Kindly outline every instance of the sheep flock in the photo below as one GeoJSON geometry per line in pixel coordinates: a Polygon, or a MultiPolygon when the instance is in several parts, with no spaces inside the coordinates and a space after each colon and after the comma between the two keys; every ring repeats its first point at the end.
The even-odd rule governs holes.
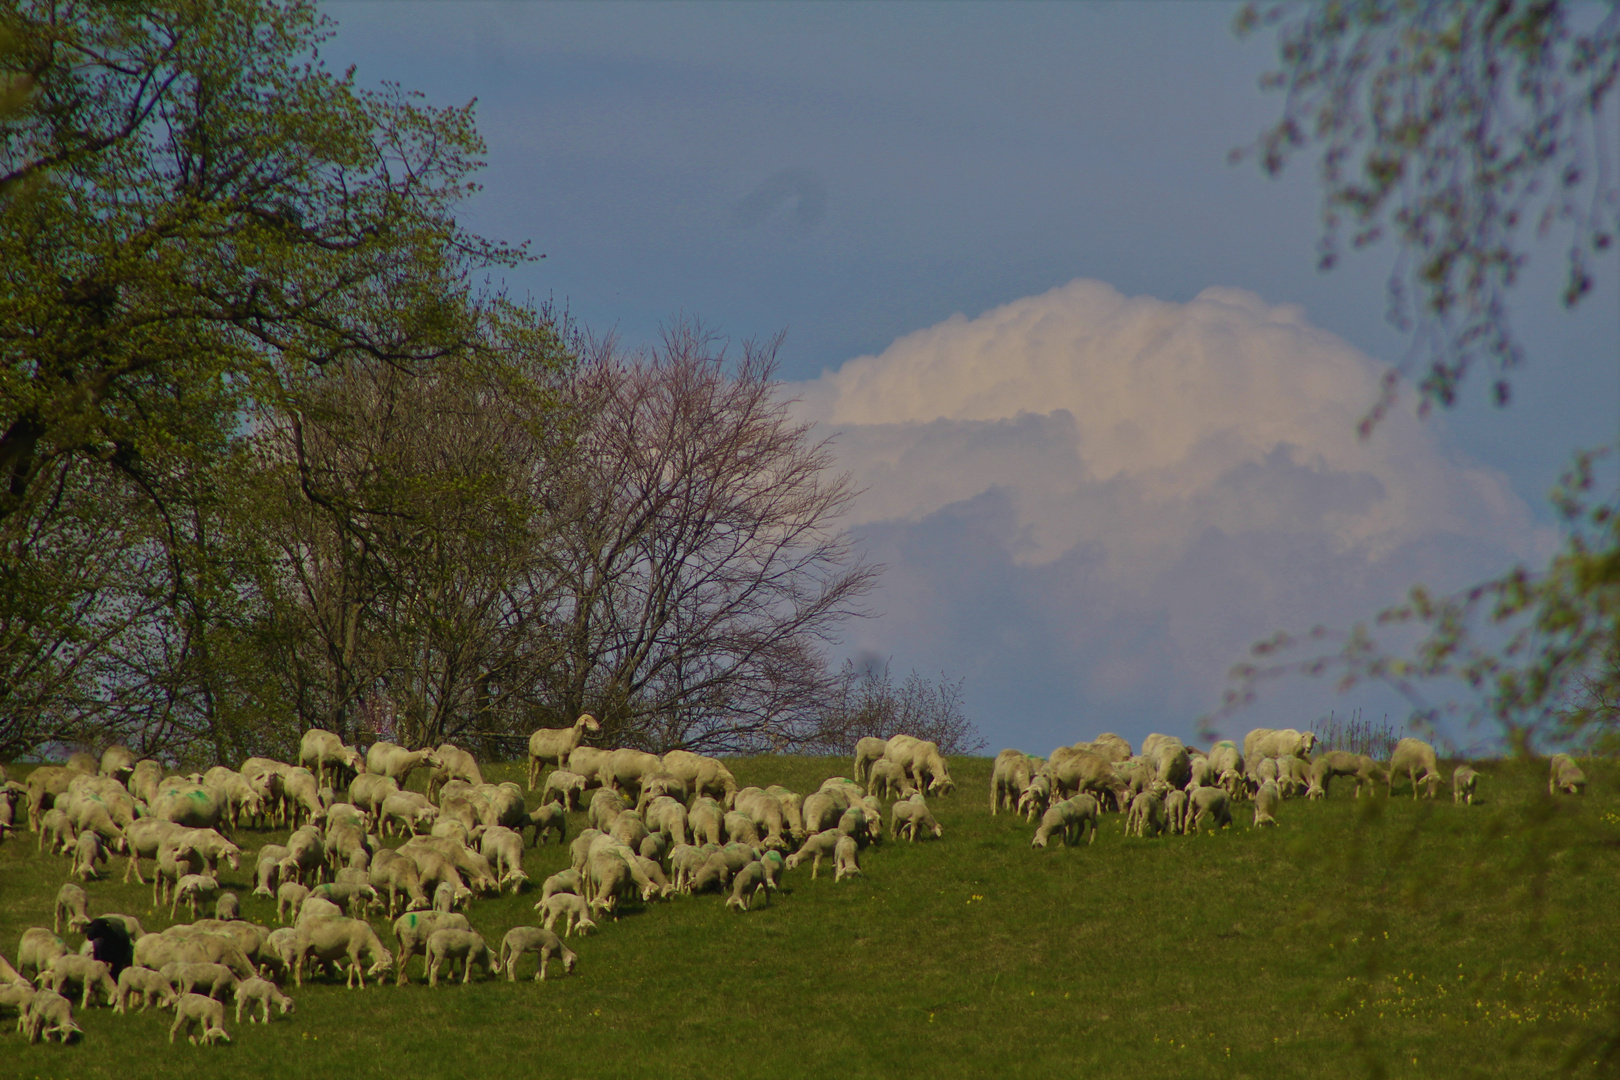
{"type": "MultiPolygon", "coordinates": [[[[476,757],[452,745],[410,750],[381,741],[362,751],[317,728],[304,734],[297,764],[262,757],[181,776],[120,746],[36,768],[20,783],[0,769],[0,841],[30,842],[17,834],[22,819],[40,857],[60,859],[62,874],[51,925],[26,929],[12,958],[0,951],[0,1018],[15,1012],[17,1029],[31,1042],[82,1037],[74,1013],[100,1005],[120,1014],[168,1011],[169,1038],[204,1046],[230,1042],[227,1024],[265,1023],[294,1012],[304,979],[339,981],[359,993],[419,979],[431,986],[478,978],[541,979],[574,973],[591,934],[610,933],[622,910],[710,893],[738,914],[771,901],[787,874],[829,872],[835,882],[863,875],[862,860],[884,843],[940,840],[945,833],[928,802],[954,792],[948,765],[935,743],[905,735],[857,742],[850,776],[830,776],[815,791],[740,786],[723,760],[682,750],[659,754],[586,745],[598,722],[585,715],[569,728],[536,730],[529,742],[527,784],[485,782],[476,757]],[[134,915],[97,911],[96,888],[113,873],[152,888],[152,910],[183,921],[150,933],[134,915]],[[480,900],[520,891],[533,897],[533,922],[489,938],[478,931],[480,900]],[[524,850],[546,843],[566,845],[569,866],[539,882],[524,872],[524,850]],[[273,926],[243,919],[237,890],[276,904],[273,926]],[[425,795],[405,786],[418,769],[426,774],[425,795]],[[570,836],[569,812],[583,815],[586,826],[570,836]],[[290,831],[280,844],[252,834],[290,831]]],[[[1167,735],[1149,735],[1139,751],[1113,733],[1057,749],[1044,759],[1005,749],[993,761],[988,810],[1017,814],[1035,828],[1030,846],[1090,844],[1110,813],[1120,815],[1125,836],[1147,837],[1230,827],[1243,804],[1254,827],[1276,826],[1285,800],[1324,798],[1334,780],[1391,795],[1400,784],[1433,797],[1444,781],[1431,745],[1403,738],[1387,763],[1336,750],[1318,754],[1310,731],[1255,729],[1239,744],[1221,741],[1205,753],[1167,735]]],[[[1587,781],[1575,761],[1560,754],[1551,761],[1550,792],[1581,795],[1587,781]]],[[[1472,804],[1481,777],[1465,763],[1450,777],[1455,801],[1472,804]]]]}

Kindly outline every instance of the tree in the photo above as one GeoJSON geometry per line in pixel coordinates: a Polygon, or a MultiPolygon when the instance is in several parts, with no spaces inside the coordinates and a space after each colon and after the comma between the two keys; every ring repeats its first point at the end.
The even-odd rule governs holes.
{"type": "Polygon", "coordinates": [[[685,323],[667,332],[659,349],[626,357],[606,342],[569,377],[563,392],[573,430],[538,485],[549,534],[528,579],[527,593],[546,606],[534,609],[552,658],[541,685],[538,715],[554,727],[585,711],[599,717],[611,740],[661,750],[679,747],[732,750],[794,746],[812,731],[829,693],[822,651],[840,622],[861,612],[860,601],[874,584],[878,569],[862,561],[835,522],[854,495],[846,476],[833,474],[830,447],[790,416],[773,376],[778,340],[747,345],[733,366],[712,336],[685,323]]]}
{"type": "Polygon", "coordinates": [[[1587,10],[1552,0],[1448,0],[1438,3],[1361,1],[1247,6],[1236,24],[1240,35],[1276,26],[1281,67],[1262,84],[1286,94],[1281,118],[1249,150],[1272,175],[1309,147],[1319,147],[1324,230],[1319,249],[1322,268],[1334,266],[1346,245],[1360,249],[1392,234],[1401,251],[1389,281],[1390,321],[1414,335],[1412,355],[1392,370],[1361,426],[1365,435],[1395,402],[1402,376],[1420,368],[1419,409],[1452,405],[1471,368],[1484,358],[1494,365],[1493,394],[1498,405],[1509,401],[1512,375],[1525,356],[1509,325],[1507,297],[1526,261],[1527,236],[1563,229],[1569,240],[1563,302],[1572,308],[1592,291],[1592,258],[1613,248],[1620,211],[1620,160],[1603,116],[1620,76],[1620,6],[1611,0],[1595,21],[1587,10]]]}
{"type": "Polygon", "coordinates": [[[809,746],[825,753],[840,754],[848,752],[862,737],[886,738],[905,733],[937,744],[943,754],[951,756],[979,754],[987,745],[963,710],[963,679],[952,681],[942,673],[936,684],[913,669],[902,685],[895,686],[887,661],[880,667],[875,663],[858,664],[847,660],[838,675],[836,691],[809,746]]]}

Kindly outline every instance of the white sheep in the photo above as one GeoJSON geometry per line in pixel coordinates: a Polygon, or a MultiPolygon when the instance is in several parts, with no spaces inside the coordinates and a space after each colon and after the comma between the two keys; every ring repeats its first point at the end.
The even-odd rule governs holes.
{"type": "Polygon", "coordinates": [[[281,992],[274,983],[259,977],[239,982],[235,988],[236,1022],[241,1023],[244,1006],[249,1013],[248,1022],[254,1024],[253,1007],[256,1003],[261,1011],[261,1022],[268,1025],[271,1019],[271,1005],[278,1007],[283,1017],[296,1011],[294,1000],[281,992]]]}
{"type": "MultiPolygon", "coordinates": [[[[1164,807],[1169,831],[1173,834],[1183,834],[1186,830],[1187,813],[1190,805],[1188,792],[1179,788],[1168,791],[1164,796],[1164,807]]],[[[1188,782],[1193,784],[1197,780],[1188,782]]],[[[1199,783],[1199,787],[1205,786],[1199,783]]]]}
{"type": "Polygon", "coordinates": [[[56,957],[37,982],[43,985],[48,982],[51,989],[60,994],[68,984],[77,984],[83,989],[79,1008],[88,1008],[95,992],[100,991],[106,1004],[115,1004],[117,996],[117,986],[111,976],[111,965],[86,955],[71,953],[56,957]]]}
{"type": "MultiPolygon", "coordinates": [[[[296,983],[301,987],[304,961],[311,956],[324,963],[345,956],[349,959],[347,986],[352,986],[357,977],[361,990],[365,989],[365,974],[381,977],[393,964],[392,954],[383,946],[370,925],[358,919],[338,918],[306,920],[298,926],[298,959],[294,969],[296,983]],[[362,955],[372,961],[373,967],[362,972],[361,961],[362,955]]],[[[306,900],[306,910],[314,900],[306,900]]]]}
{"type": "Polygon", "coordinates": [[[501,969],[501,964],[495,953],[489,949],[483,937],[475,931],[455,929],[440,929],[432,933],[427,941],[425,956],[430,986],[436,986],[441,966],[448,964],[452,977],[457,961],[461,961],[464,984],[469,983],[474,966],[481,968],[494,977],[501,969]]]}
{"type": "Polygon", "coordinates": [[[566,766],[571,756],[580,746],[586,731],[600,731],[600,724],[590,714],[582,714],[570,727],[557,729],[538,729],[531,734],[528,747],[528,787],[532,790],[536,785],[543,767],[548,764],[560,769],[566,766]]]}
{"type": "Polygon", "coordinates": [[[1078,843],[1080,836],[1089,834],[1088,844],[1095,844],[1100,807],[1096,798],[1088,794],[1081,794],[1058,803],[1047,809],[1032,841],[1032,847],[1045,848],[1054,834],[1059,836],[1066,846],[1072,846],[1078,843]]]}
{"type": "Polygon", "coordinates": [[[565,768],[554,769],[548,776],[541,797],[541,803],[548,803],[554,800],[560,801],[566,809],[579,810],[587,785],[585,777],[565,768]]]}
{"type": "Polygon", "coordinates": [[[1227,791],[1219,787],[1204,787],[1190,793],[1185,830],[1189,832],[1199,831],[1207,825],[1213,828],[1229,827],[1233,824],[1230,806],[1230,797],[1227,791]]]}
{"type": "Polygon", "coordinates": [[[852,774],[856,782],[867,782],[869,770],[872,764],[884,758],[888,747],[888,740],[863,736],[856,743],[852,768],[852,774]]]}
{"type": "Polygon", "coordinates": [[[427,911],[408,912],[395,920],[393,927],[399,951],[396,983],[401,985],[408,982],[406,970],[408,960],[419,953],[424,954],[424,977],[426,977],[425,954],[426,942],[435,931],[446,928],[470,930],[470,925],[465,916],[458,913],[438,913],[427,911]]]}
{"type": "Polygon", "coordinates": [[[1046,774],[1037,774],[1032,779],[1017,802],[1017,812],[1023,816],[1026,821],[1031,821],[1044,814],[1051,804],[1052,794],[1052,779],[1046,774]]]}
{"type": "Polygon", "coordinates": [[[310,894],[310,888],[296,882],[287,882],[280,885],[276,893],[277,903],[276,922],[281,923],[296,922],[303,903],[310,894]]]}
{"type": "Polygon", "coordinates": [[[932,814],[919,790],[908,800],[896,802],[891,809],[891,833],[897,838],[903,835],[912,842],[917,842],[920,832],[938,838],[942,836],[943,829],[932,814]]]}
{"type": "Polygon", "coordinates": [[[100,836],[95,832],[87,829],[79,833],[74,850],[74,862],[72,872],[83,880],[92,880],[99,876],[98,865],[106,863],[108,856],[100,836]]]}
{"type": "Polygon", "coordinates": [[[740,912],[746,912],[749,908],[750,898],[763,894],[769,904],[770,878],[762,862],[757,859],[750,862],[732,876],[732,891],[726,902],[727,908],[735,908],[740,912]]]}
{"type": "Polygon", "coordinates": [[[807,838],[799,850],[787,858],[786,865],[787,869],[797,869],[807,858],[812,860],[812,880],[818,875],[820,864],[823,858],[835,858],[839,839],[845,835],[835,828],[829,828],[807,838]]]}
{"type": "Polygon", "coordinates": [[[1125,825],[1125,835],[1129,836],[1133,833],[1139,837],[1144,837],[1148,835],[1159,836],[1165,831],[1165,810],[1163,800],[1150,789],[1138,793],[1131,802],[1125,825]]]}
{"type": "Polygon", "coordinates": [[[180,995],[200,991],[206,992],[210,996],[224,998],[230,994],[240,980],[230,968],[222,964],[181,961],[164,964],[159,973],[169,980],[180,995]]]}
{"type": "Polygon", "coordinates": [[[1443,781],[1434,749],[1429,743],[1413,738],[1403,738],[1396,745],[1391,755],[1388,769],[1387,794],[1392,795],[1394,778],[1403,774],[1411,781],[1414,800],[1418,798],[1420,784],[1426,784],[1428,797],[1433,798],[1438,787],[1443,781]]]}
{"type": "Polygon", "coordinates": [[[1275,826],[1278,824],[1274,813],[1281,801],[1281,794],[1275,781],[1267,780],[1261,784],[1254,797],[1254,816],[1253,823],[1254,827],[1275,826]]]}
{"type": "Polygon", "coordinates": [[[67,915],[67,928],[70,932],[78,930],[90,922],[88,911],[88,896],[82,888],[72,883],[66,883],[60,888],[56,897],[53,921],[53,930],[60,934],[63,916],[67,915]]]}
{"type": "Polygon", "coordinates": [[[237,895],[232,892],[224,892],[215,903],[214,918],[220,921],[232,921],[240,918],[240,904],[237,895]]]}
{"type": "MultiPolygon", "coordinates": [[[[862,872],[858,860],[859,845],[852,836],[844,835],[838,839],[835,851],[835,881],[840,881],[847,877],[861,876],[862,872]]],[[[770,871],[770,865],[766,862],[766,871],[770,871]]]]}
{"type": "Polygon", "coordinates": [[[48,989],[42,989],[31,994],[18,1025],[27,1035],[30,1043],[38,1042],[42,1038],[48,1041],[54,1036],[63,1044],[83,1032],[73,1020],[71,1002],[63,996],[48,989]]]}
{"type": "Polygon", "coordinates": [[[597,924],[590,918],[588,903],[583,896],[570,893],[558,892],[544,898],[535,905],[536,910],[542,911],[545,930],[552,930],[558,918],[563,918],[565,923],[564,936],[570,936],[576,928],[584,935],[595,929],[597,924]]]}
{"type": "Polygon", "coordinates": [[[577,961],[577,954],[571,951],[552,930],[531,926],[518,926],[508,931],[501,941],[496,970],[505,970],[510,981],[515,981],[517,961],[522,954],[531,952],[537,955],[539,965],[534,980],[541,981],[547,977],[548,961],[554,953],[561,956],[566,974],[572,971],[577,961]]]}
{"type": "Polygon", "coordinates": [[[123,969],[117,978],[114,1012],[127,1013],[131,1003],[138,1000],[141,1011],[154,1004],[161,1008],[167,1008],[173,1005],[177,997],[171,981],[155,970],[143,966],[133,965],[123,969]]]}
{"type": "Polygon", "coordinates": [[[224,1005],[210,996],[189,993],[180,996],[175,1005],[176,1019],[170,1030],[170,1043],[174,1041],[183,1028],[188,1034],[189,1041],[195,1045],[204,1042],[211,1044],[220,1041],[231,1041],[223,1028],[224,1005]],[[193,1025],[200,1028],[202,1035],[190,1034],[193,1025]]]}
{"type": "Polygon", "coordinates": [[[180,877],[176,883],[171,901],[171,919],[179,903],[185,902],[194,921],[196,917],[199,900],[205,900],[213,895],[219,888],[218,880],[213,875],[193,873],[180,877]]]}
{"type": "Polygon", "coordinates": [[[47,970],[51,962],[68,951],[64,942],[52,931],[37,927],[25,930],[20,939],[16,969],[21,975],[31,971],[37,976],[47,970]]]}
{"type": "Polygon", "coordinates": [[[1565,793],[1573,795],[1584,795],[1587,781],[1585,774],[1572,757],[1567,754],[1560,753],[1553,756],[1550,762],[1549,794],[1565,793]]]}
{"type": "Polygon", "coordinates": [[[1454,803],[1463,803],[1470,806],[1474,801],[1479,774],[1469,764],[1461,764],[1454,770],[1452,781],[1454,803]]]}

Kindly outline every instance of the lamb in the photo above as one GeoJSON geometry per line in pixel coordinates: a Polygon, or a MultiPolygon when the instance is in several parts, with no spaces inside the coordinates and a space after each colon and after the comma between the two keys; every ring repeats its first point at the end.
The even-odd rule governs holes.
{"type": "Polygon", "coordinates": [[[1553,756],[1550,761],[1549,794],[1556,794],[1560,792],[1572,795],[1584,795],[1587,781],[1584,773],[1572,757],[1562,752],[1553,756]]]}
{"type": "Polygon", "coordinates": [[[572,869],[567,869],[551,875],[547,877],[543,884],[541,902],[553,895],[561,893],[569,893],[577,895],[583,895],[583,882],[578,872],[572,869]]]}
{"type": "Polygon", "coordinates": [[[559,916],[565,920],[565,936],[570,936],[577,926],[582,935],[597,928],[589,915],[589,906],[583,897],[575,894],[558,892],[537,902],[535,908],[542,911],[545,929],[551,930],[559,916]]]}
{"type": "Polygon", "coordinates": [[[331,961],[346,955],[350,961],[346,986],[352,986],[357,977],[363,991],[365,974],[379,977],[393,965],[393,958],[369,925],[361,920],[345,918],[307,920],[298,926],[297,959],[294,969],[296,983],[301,987],[304,962],[311,955],[322,961],[331,961]],[[372,967],[366,971],[361,970],[361,956],[372,961],[372,967]]]}
{"type": "Polygon", "coordinates": [[[1190,804],[1188,793],[1178,788],[1168,791],[1164,797],[1164,806],[1168,829],[1173,834],[1184,834],[1188,809],[1190,804]]]}
{"type": "Polygon", "coordinates": [[[444,881],[439,883],[434,893],[431,910],[437,913],[448,913],[453,911],[458,907],[465,907],[471,900],[471,891],[456,888],[450,881],[444,881]]]}
{"type": "Polygon", "coordinates": [[[578,955],[571,951],[553,931],[541,927],[519,926],[508,931],[502,940],[495,970],[505,970],[510,981],[516,981],[516,967],[519,957],[525,953],[532,952],[538,956],[538,968],[534,979],[541,982],[546,978],[548,961],[554,953],[560,955],[564,964],[565,975],[572,972],[578,955]]]}
{"type": "Polygon", "coordinates": [[[1125,835],[1129,836],[1134,832],[1139,838],[1147,835],[1160,836],[1165,830],[1165,810],[1163,801],[1153,791],[1144,791],[1137,794],[1131,802],[1125,825],[1125,835]]]}
{"type": "Polygon", "coordinates": [[[231,892],[224,892],[215,903],[214,918],[221,921],[232,921],[240,918],[240,907],[239,900],[236,894],[231,892]]]}
{"type": "Polygon", "coordinates": [[[1312,765],[1304,760],[1293,756],[1277,758],[1278,775],[1277,779],[1280,791],[1285,798],[1295,797],[1308,791],[1311,779],[1310,772],[1312,765]]]}
{"type": "Polygon", "coordinates": [[[303,903],[310,894],[310,889],[297,882],[287,882],[280,885],[277,892],[277,908],[276,919],[278,923],[296,922],[303,903]]]}
{"type": "Polygon", "coordinates": [[[212,896],[218,889],[219,883],[212,875],[192,873],[178,878],[171,900],[171,920],[178,904],[183,901],[187,904],[193,921],[196,917],[198,902],[212,896]]]}
{"type": "Polygon", "coordinates": [[[1392,795],[1394,777],[1403,774],[1411,781],[1414,800],[1418,798],[1419,783],[1428,785],[1428,797],[1433,798],[1442,779],[1433,747],[1426,742],[1411,738],[1403,738],[1397,744],[1391,756],[1388,768],[1387,794],[1392,795]]]}
{"type": "Polygon", "coordinates": [[[1214,828],[1229,827],[1232,823],[1229,794],[1221,787],[1205,787],[1196,790],[1190,794],[1184,831],[1189,832],[1199,831],[1207,825],[1214,828]]]}
{"type": "Polygon", "coordinates": [[[234,994],[236,1005],[235,1016],[237,1024],[241,1022],[244,1008],[248,1011],[248,1023],[254,1023],[253,1008],[256,1004],[262,1012],[259,1022],[268,1025],[271,1020],[271,1004],[278,1007],[283,1017],[295,1012],[295,1003],[291,998],[283,994],[273,982],[259,977],[255,977],[236,984],[234,994]]]}
{"type": "Polygon", "coordinates": [[[884,798],[908,798],[915,790],[902,769],[894,763],[882,758],[870,764],[866,782],[868,791],[872,794],[884,798]]]}
{"type": "Polygon", "coordinates": [[[290,853],[289,849],[282,845],[266,844],[260,848],[256,858],[256,875],[257,883],[252,895],[268,898],[273,896],[272,888],[280,881],[280,864],[290,853]]]}
{"type": "Polygon", "coordinates": [[[617,919],[616,909],[620,899],[635,895],[635,882],[629,863],[615,852],[600,852],[589,856],[584,877],[587,887],[587,896],[592,910],[604,914],[612,914],[617,919]]]}
{"type": "Polygon", "coordinates": [[[835,849],[835,881],[840,881],[847,877],[861,876],[862,872],[858,860],[859,845],[852,836],[844,835],[838,839],[835,849]]]}
{"type": "Polygon", "coordinates": [[[490,861],[502,887],[510,883],[516,892],[529,879],[521,866],[524,844],[522,836],[502,826],[494,826],[486,830],[480,839],[480,850],[484,857],[490,861]]]}
{"type": "Polygon", "coordinates": [[[65,914],[68,918],[67,926],[69,931],[75,931],[91,922],[88,913],[88,896],[80,886],[69,883],[63,885],[56,896],[52,930],[60,934],[62,918],[65,914]]]}
{"type": "Polygon", "coordinates": [[[786,863],[787,869],[797,869],[807,858],[812,860],[812,880],[818,875],[820,863],[824,857],[835,858],[839,839],[845,835],[835,828],[830,828],[808,837],[799,850],[788,857],[786,863]]]}
{"type": "Polygon", "coordinates": [[[1054,834],[1060,837],[1065,846],[1075,846],[1081,836],[1089,834],[1088,844],[1095,844],[1101,807],[1095,797],[1084,793],[1055,804],[1046,811],[1032,841],[1032,847],[1045,848],[1054,834]]]}
{"type": "Polygon", "coordinates": [[[535,731],[530,736],[528,748],[528,787],[531,791],[536,786],[544,765],[549,764],[558,769],[564,768],[568,763],[571,755],[580,745],[586,731],[600,731],[600,724],[590,714],[582,714],[570,727],[557,729],[542,728],[535,731]]]}
{"type": "Polygon", "coordinates": [[[159,973],[171,982],[179,994],[183,995],[201,990],[211,996],[224,998],[233,991],[239,980],[229,967],[215,963],[184,961],[176,961],[163,965],[159,973]]]}
{"type": "Polygon", "coordinates": [[[154,1003],[160,1008],[167,1008],[173,1005],[177,997],[172,983],[159,972],[146,967],[131,966],[125,968],[117,977],[114,1011],[118,1013],[127,1013],[132,1003],[137,1001],[142,1011],[154,1003]]]}
{"type": "Polygon", "coordinates": [[[709,795],[729,806],[738,790],[738,785],[732,773],[719,759],[682,750],[674,750],[664,754],[662,761],[664,771],[683,780],[688,786],[689,793],[694,798],[709,795]]]}
{"type": "Polygon", "coordinates": [[[1253,827],[1275,826],[1278,824],[1274,815],[1282,797],[1275,781],[1269,780],[1263,782],[1255,795],[1253,827]]]}
{"type": "Polygon", "coordinates": [[[78,983],[82,988],[80,1008],[88,1008],[95,992],[100,991],[106,1004],[115,1004],[117,997],[117,984],[112,980],[110,964],[73,952],[55,958],[37,981],[42,985],[48,980],[51,989],[59,995],[69,983],[78,983]]]}
{"type": "Polygon", "coordinates": [[[473,969],[476,965],[492,976],[499,974],[502,965],[495,953],[489,949],[483,937],[475,931],[456,929],[439,929],[428,938],[425,956],[430,986],[436,986],[441,966],[448,962],[452,976],[457,961],[461,961],[464,984],[469,983],[473,969]]]}
{"type": "Polygon", "coordinates": [[[402,833],[408,831],[413,838],[432,826],[441,810],[434,806],[423,796],[418,793],[401,791],[384,797],[379,817],[383,836],[391,836],[396,829],[402,833]]]}
{"type": "Polygon", "coordinates": [[[36,850],[46,850],[53,854],[59,854],[70,850],[77,843],[77,832],[65,810],[53,808],[40,814],[39,823],[39,834],[36,844],[36,850]]]}
{"type": "MultiPolygon", "coordinates": [[[[470,924],[464,915],[457,913],[439,913],[427,911],[405,913],[393,923],[398,951],[396,984],[402,985],[408,982],[406,968],[408,960],[419,953],[425,955],[426,943],[433,933],[440,929],[455,929],[470,930],[470,924]]],[[[424,978],[427,973],[424,960],[424,978]]]]}
{"type": "Polygon", "coordinates": [[[858,740],[855,747],[852,774],[857,782],[868,782],[870,769],[873,764],[885,758],[889,741],[879,738],[865,737],[858,740]]]}
{"type": "Polygon", "coordinates": [[[37,1043],[42,1037],[48,1042],[53,1035],[64,1044],[74,1037],[81,1035],[83,1031],[73,1022],[71,1001],[56,992],[42,989],[31,995],[19,1021],[19,1026],[27,1035],[30,1043],[37,1043]]]}
{"type": "Polygon", "coordinates": [[[1040,774],[1033,777],[1025,791],[1020,797],[1017,806],[1018,813],[1028,821],[1034,820],[1035,816],[1043,815],[1051,803],[1052,789],[1050,776],[1040,774]]]}
{"type": "Polygon", "coordinates": [[[170,1043],[174,1042],[177,1034],[183,1029],[187,1032],[189,1041],[194,1045],[231,1040],[223,1027],[224,1005],[210,996],[188,993],[178,999],[175,1006],[176,1018],[170,1030],[170,1043]],[[194,1025],[202,1030],[200,1036],[190,1033],[194,1025]]]}
{"type": "Polygon", "coordinates": [[[917,792],[908,800],[896,802],[891,809],[891,833],[897,838],[903,835],[910,841],[916,842],[923,831],[936,838],[942,837],[942,828],[926,805],[921,792],[917,792]]]}
{"type": "Polygon", "coordinates": [[[541,798],[543,804],[555,800],[560,801],[566,809],[579,810],[586,788],[586,781],[584,776],[564,768],[554,769],[547,777],[541,798]]]}
{"type": "Polygon", "coordinates": [[[1468,764],[1458,765],[1454,772],[1452,780],[1454,803],[1463,803],[1471,806],[1474,800],[1479,774],[1468,764]]]}
{"type": "Polygon", "coordinates": [[[1368,755],[1351,753],[1346,751],[1330,751],[1313,760],[1310,771],[1310,789],[1320,789],[1322,794],[1315,797],[1326,797],[1333,779],[1340,776],[1354,777],[1356,784],[1355,795],[1358,799],[1365,783],[1371,792],[1373,783],[1389,781],[1389,774],[1368,755]]]}
{"type": "Polygon", "coordinates": [[[689,821],[686,808],[677,800],[666,795],[653,800],[648,804],[645,816],[646,825],[651,830],[664,833],[675,844],[683,844],[687,842],[689,821]]]}
{"type": "Polygon", "coordinates": [[[757,859],[750,862],[732,876],[732,895],[726,900],[726,906],[745,913],[748,909],[750,897],[756,897],[763,893],[769,904],[770,879],[762,862],[757,859]]]}

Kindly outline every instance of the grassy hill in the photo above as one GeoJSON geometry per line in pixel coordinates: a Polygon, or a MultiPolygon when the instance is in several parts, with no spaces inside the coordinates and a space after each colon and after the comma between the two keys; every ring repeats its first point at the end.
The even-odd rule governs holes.
{"type": "MultiPolygon", "coordinates": [[[[1363,1076],[1382,1066],[1390,1077],[1520,1076],[1551,1068],[1583,1032],[1620,1031],[1612,958],[1620,933],[1620,768],[1588,762],[1589,796],[1548,802],[1539,766],[1481,765],[1483,804],[1351,798],[1348,784],[1325,803],[1285,802],[1277,829],[1252,830],[1243,806],[1235,828],[1216,835],[1127,840],[1119,815],[1108,816],[1094,847],[1031,850],[1032,825],[987,811],[989,759],[954,759],[957,793],[932,803],[945,837],[916,845],[888,841],[863,853],[864,878],[840,883],[792,871],[772,905],[739,916],[710,894],[637,908],[575,945],[581,962],[570,978],[423,986],[414,960],[412,986],[346,991],[340,982],[293,989],[298,1012],[267,1027],[226,1022],[235,1043],[215,1050],[167,1043],[168,1012],[117,1016],[105,1007],[78,1012],[86,1037],[73,1046],[26,1046],[13,1030],[0,1037],[0,1075],[74,1078],[215,1077],[743,1077],[1363,1076]]],[[[0,845],[0,948],[12,959],[24,928],[46,925],[68,861],[36,854],[33,835],[21,831],[0,845]]],[[[765,757],[731,761],[739,782],[813,790],[824,777],[848,772],[848,759],[765,757]]],[[[155,931],[169,924],[144,887],[119,885],[124,859],[115,856],[110,879],[89,884],[93,914],[123,910],[155,931]]],[[[469,917],[493,945],[511,925],[539,922],[529,895],[476,901],[469,917]]],[[[251,896],[251,857],[225,883],[241,897],[244,917],[273,924],[274,904],[251,896]]],[[[535,883],[567,864],[565,847],[531,848],[525,865],[535,883]]],[[[521,766],[495,766],[485,778],[523,780],[521,766]]],[[[247,850],[284,835],[243,832],[247,850]]]]}

